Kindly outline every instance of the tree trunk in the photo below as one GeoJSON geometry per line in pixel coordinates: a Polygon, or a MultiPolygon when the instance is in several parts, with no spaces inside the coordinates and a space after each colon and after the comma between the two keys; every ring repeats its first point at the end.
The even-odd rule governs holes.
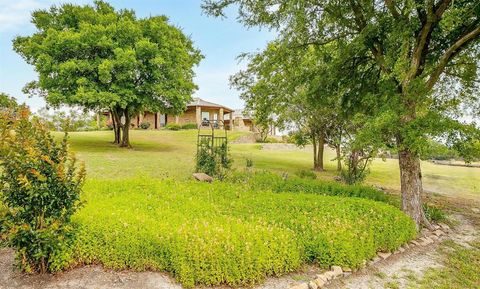
{"type": "Polygon", "coordinates": [[[114,144],[120,145],[121,135],[121,122],[119,113],[117,109],[113,109],[111,110],[112,118],[112,122],[114,133],[114,144]]]}
{"type": "Polygon", "coordinates": [[[317,144],[315,135],[314,134],[312,138],[313,152],[313,168],[315,171],[318,164],[318,161],[317,156],[318,158],[317,151],[317,144]]]}
{"type": "Polygon", "coordinates": [[[120,147],[132,148],[131,147],[129,140],[129,132],[131,120],[131,116],[129,114],[128,110],[125,110],[124,112],[125,122],[123,125],[123,134],[122,141],[120,147]]]}
{"type": "Polygon", "coordinates": [[[324,160],[323,162],[324,150],[325,140],[323,136],[321,134],[318,139],[318,143],[317,156],[316,158],[317,162],[314,169],[316,170],[314,171],[324,171],[324,160]]]}
{"type": "Polygon", "coordinates": [[[422,195],[423,191],[421,170],[419,157],[415,155],[407,149],[403,149],[399,151],[399,162],[401,183],[402,203],[402,210],[412,218],[416,224],[418,230],[423,225],[430,227],[430,225],[424,213],[422,203],[422,195]]]}
{"type": "Polygon", "coordinates": [[[341,154],[341,149],[340,145],[335,145],[336,154],[337,166],[337,170],[339,173],[342,169],[341,154]]]}

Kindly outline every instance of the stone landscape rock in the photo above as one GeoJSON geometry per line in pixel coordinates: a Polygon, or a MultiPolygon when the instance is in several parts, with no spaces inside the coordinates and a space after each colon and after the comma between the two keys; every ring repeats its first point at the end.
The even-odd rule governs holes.
{"type": "Polygon", "coordinates": [[[319,274],[315,276],[318,278],[316,279],[319,279],[323,281],[325,282],[323,283],[327,283],[329,279],[328,280],[327,276],[324,275],[326,274],[319,274]]]}
{"type": "Polygon", "coordinates": [[[210,176],[204,173],[194,173],[192,176],[197,180],[199,181],[208,182],[210,183],[213,182],[213,178],[210,176]]]}
{"type": "Polygon", "coordinates": [[[379,252],[377,255],[384,260],[391,256],[393,254],[389,252],[379,252]]]}
{"type": "Polygon", "coordinates": [[[308,288],[311,289],[317,289],[319,287],[316,282],[312,281],[311,280],[308,284],[308,288]]]}
{"type": "Polygon", "coordinates": [[[423,237],[424,241],[428,244],[426,245],[431,244],[435,242],[429,237],[424,237],[424,239],[423,237]]]}
{"type": "Polygon", "coordinates": [[[445,233],[441,230],[438,229],[434,231],[433,234],[438,237],[442,236],[442,235],[445,233]]]}
{"type": "Polygon", "coordinates": [[[314,281],[319,288],[321,288],[328,282],[322,278],[316,278],[314,281]]]}
{"type": "Polygon", "coordinates": [[[324,273],[324,275],[327,279],[328,280],[332,280],[335,276],[333,272],[332,271],[328,271],[324,273]]]}
{"type": "Polygon", "coordinates": [[[451,228],[449,226],[443,223],[439,223],[439,226],[444,230],[448,230],[451,228]]]}
{"type": "Polygon", "coordinates": [[[342,275],[343,273],[343,271],[341,267],[339,266],[332,266],[331,269],[331,271],[334,275],[334,277],[337,277],[342,275]]]}

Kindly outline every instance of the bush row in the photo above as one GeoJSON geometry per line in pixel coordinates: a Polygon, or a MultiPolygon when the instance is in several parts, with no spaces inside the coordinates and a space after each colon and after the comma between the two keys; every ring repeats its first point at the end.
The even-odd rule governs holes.
{"type": "Polygon", "coordinates": [[[173,124],[168,124],[164,127],[167,129],[176,131],[181,130],[193,129],[197,129],[197,125],[194,123],[189,123],[181,125],[179,124],[171,123],[173,124]]]}
{"type": "Polygon", "coordinates": [[[248,174],[239,172],[231,174],[230,179],[233,183],[242,184],[252,189],[254,188],[264,190],[269,190],[278,193],[282,192],[301,193],[310,193],[322,195],[354,197],[364,198],[387,203],[392,204],[398,203],[395,199],[381,191],[369,186],[363,185],[348,185],[331,181],[319,180],[311,178],[305,178],[294,176],[286,178],[274,173],[258,171],[248,174]]]}

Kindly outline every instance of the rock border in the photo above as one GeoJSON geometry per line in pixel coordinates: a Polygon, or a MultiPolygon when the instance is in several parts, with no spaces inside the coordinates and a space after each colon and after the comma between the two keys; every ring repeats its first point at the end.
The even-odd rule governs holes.
{"type": "MultiPolygon", "coordinates": [[[[385,260],[394,255],[400,254],[417,247],[424,247],[439,241],[451,231],[450,227],[443,223],[441,223],[432,225],[432,229],[422,229],[418,238],[403,245],[393,252],[377,252],[377,256],[368,261],[364,259],[361,269],[369,267],[380,261],[385,260]]],[[[335,266],[330,266],[330,270],[324,272],[316,275],[316,278],[310,281],[290,286],[289,289],[319,289],[324,287],[330,283],[333,279],[345,277],[357,271],[356,269],[353,270],[350,268],[335,266]]]]}

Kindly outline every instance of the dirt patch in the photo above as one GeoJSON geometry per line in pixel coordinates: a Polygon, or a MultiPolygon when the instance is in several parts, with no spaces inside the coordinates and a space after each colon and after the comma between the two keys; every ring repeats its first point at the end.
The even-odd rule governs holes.
{"type": "MultiPolygon", "coordinates": [[[[423,276],[424,272],[431,268],[437,268],[442,266],[442,255],[438,249],[441,244],[437,243],[425,247],[419,246],[402,254],[395,255],[385,261],[379,262],[367,268],[357,272],[347,277],[335,280],[324,288],[334,289],[346,288],[353,289],[386,288],[408,288],[408,284],[423,276]]],[[[453,221],[459,224],[446,238],[464,246],[470,246],[467,244],[480,236],[473,223],[463,215],[458,214],[453,216],[453,221]]]]}

